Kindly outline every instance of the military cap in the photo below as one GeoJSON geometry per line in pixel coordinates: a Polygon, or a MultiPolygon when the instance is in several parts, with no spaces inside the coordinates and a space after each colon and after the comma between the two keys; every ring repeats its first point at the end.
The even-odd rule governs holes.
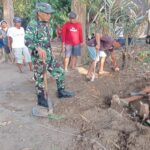
{"type": "Polygon", "coordinates": [[[75,12],[71,11],[68,15],[69,18],[71,19],[75,19],[77,15],[76,14],[75,12]]]}
{"type": "Polygon", "coordinates": [[[47,13],[51,13],[55,12],[55,11],[50,4],[42,2],[38,2],[40,3],[36,3],[36,12],[42,12],[47,13]]]}

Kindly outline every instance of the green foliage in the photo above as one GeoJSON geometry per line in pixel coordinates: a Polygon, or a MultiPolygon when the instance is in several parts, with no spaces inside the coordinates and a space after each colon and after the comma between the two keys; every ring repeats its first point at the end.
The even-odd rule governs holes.
{"type": "Polygon", "coordinates": [[[51,23],[50,21],[52,27],[55,28],[57,24],[63,24],[65,20],[66,21],[68,17],[67,18],[69,11],[70,13],[71,1],[72,0],[60,0],[62,1],[58,0],[14,0],[14,9],[15,15],[19,16],[23,18],[24,18],[24,26],[26,26],[30,19],[35,16],[35,15],[34,11],[36,2],[46,2],[52,5],[52,7],[57,11],[52,15],[51,19],[51,23]]]}
{"type": "Polygon", "coordinates": [[[143,62],[150,63],[150,55],[149,57],[147,57],[143,60],[145,61],[143,62]]]}
{"type": "Polygon", "coordinates": [[[150,63],[150,50],[146,50],[141,52],[140,53],[139,51],[138,56],[143,62],[150,63]]]}
{"type": "Polygon", "coordinates": [[[34,3],[33,2],[34,0],[31,2],[33,3],[29,3],[29,1],[27,0],[26,1],[22,0],[15,0],[13,4],[14,4],[14,11],[16,16],[19,16],[25,18],[29,17],[33,8],[34,4],[33,6],[34,3]]]}
{"type": "MultiPolygon", "coordinates": [[[[132,34],[130,33],[135,32],[136,28],[138,28],[139,24],[143,21],[145,17],[140,14],[141,10],[140,6],[135,3],[135,1],[131,0],[85,0],[83,1],[87,4],[87,8],[88,16],[90,16],[88,20],[89,26],[92,26],[93,20],[96,22],[98,22],[98,24],[101,28],[106,27],[108,27],[110,33],[114,33],[115,28],[118,23],[122,25],[125,31],[125,35],[132,34]],[[93,19],[97,18],[96,19],[96,20],[93,19]]],[[[143,0],[143,5],[144,3],[146,7],[147,2],[146,0],[143,0]]]]}
{"type": "MultiPolygon", "coordinates": [[[[87,5],[87,32],[91,32],[93,27],[96,25],[102,28],[108,28],[110,33],[114,34],[114,30],[117,24],[120,23],[122,24],[125,30],[126,35],[132,32],[135,32],[141,22],[144,20],[145,16],[142,16],[140,8],[133,0],[80,0],[87,5]]],[[[55,28],[57,24],[63,24],[68,18],[68,13],[70,12],[71,8],[71,4],[72,0],[12,0],[14,1],[14,5],[15,15],[18,15],[24,18],[25,20],[24,24],[26,25],[30,18],[36,14],[33,13],[35,6],[36,2],[47,2],[51,4],[52,6],[56,11],[52,16],[51,19],[51,25],[54,29],[55,28]]],[[[143,0],[142,4],[143,2],[146,5],[148,1],[147,0],[143,0]]]]}

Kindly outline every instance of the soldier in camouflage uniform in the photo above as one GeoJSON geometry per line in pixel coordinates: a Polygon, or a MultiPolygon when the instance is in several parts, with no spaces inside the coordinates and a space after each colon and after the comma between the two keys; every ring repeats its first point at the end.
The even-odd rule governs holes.
{"type": "Polygon", "coordinates": [[[46,66],[46,70],[51,73],[51,74],[56,80],[57,87],[58,91],[58,97],[61,98],[70,97],[74,96],[74,92],[65,91],[64,78],[64,70],[57,62],[54,58],[52,54],[52,52],[50,40],[50,28],[48,24],[49,24],[50,16],[54,11],[52,7],[47,3],[46,3],[41,2],[36,4],[36,7],[37,19],[31,21],[27,28],[26,33],[25,40],[26,38],[26,44],[32,51],[32,59],[34,67],[34,78],[35,78],[38,103],[38,105],[48,108],[48,101],[45,96],[44,93],[44,79],[43,74],[45,66],[46,66]]]}

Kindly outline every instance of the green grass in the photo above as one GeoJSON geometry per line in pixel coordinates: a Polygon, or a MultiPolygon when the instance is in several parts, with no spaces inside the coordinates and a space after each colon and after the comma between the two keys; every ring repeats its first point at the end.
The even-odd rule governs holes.
{"type": "Polygon", "coordinates": [[[138,53],[138,57],[142,60],[144,61],[142,62],[150,63],[150,49],[146,50],[145,50],[138,53]]]}

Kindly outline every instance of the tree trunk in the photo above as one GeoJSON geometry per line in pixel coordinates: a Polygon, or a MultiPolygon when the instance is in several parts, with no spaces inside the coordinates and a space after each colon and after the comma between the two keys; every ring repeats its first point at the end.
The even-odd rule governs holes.
{"type": "Polygon", "coordinates": [[[7,21],[9,26],[12,26],[13,24],[14,11],[13,8],[13,1],[11,0],[2,0],[3,8],[3,19],[7,21]]]}
{"type": "MultiPolygon", "coordinates": [[[[150,8],[148,12],[148,29],[147,29],[147,35],[150,35],[150,8]]],[[[150,2],[149,2],[150,3],[150,2]]],[[[150,5],[150,4],[149,4],[150,5]]]]}
{"type": "MultiPolygon", "coordinates": [[[[80,0],[72,0],[72,4],[71,8],[73,12],[74,11],[77,15],[77,21],[79,21],[81,23],[83,31],[83,39],[85,42],[86,38],[86,5],[80,0]]],[[[87,60],[87,54],[86,45],[83,45],[81,52],[82,52],[81,57],[81,59],[79,61],[80,65],[81,63],[84,64],[87,60]]]]}

